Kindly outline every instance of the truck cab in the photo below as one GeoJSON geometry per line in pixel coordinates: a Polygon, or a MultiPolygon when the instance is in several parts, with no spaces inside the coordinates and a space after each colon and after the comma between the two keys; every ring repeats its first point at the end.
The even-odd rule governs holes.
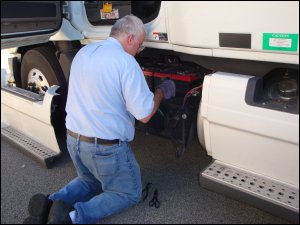
{"type": "Polygon", "coordinates": [[[244,201],[289,220],[299,222],[299,50],[299,2],[213,2],[115,1],[108,2],[102,1],[25,2],[1,1],[1,127],[2,135],[18,143],[18,145],[48,165],[61,154],[62,148],[58,141],[64,132],[65,106],[70,68],[74,56],[84,45],[105,40],[109,35],[111,27],[116,20],[128,14],[133,14],[141,18],[145,25],[147,33],[143,51],[136,56],[150,89],[154,90],[159,83],[165,79],[172,79],[176,84],[177,90],[175,98],[164,102],[157,113],[146,126],[137,122],[135,128],[171,139],[175,144],[175,157],[181,157],[188,148],[190,142],[197,137],[199,141],[199,151],[206,151],[213,161],[205,170],[199,172],[200,185],[244,201]]]}

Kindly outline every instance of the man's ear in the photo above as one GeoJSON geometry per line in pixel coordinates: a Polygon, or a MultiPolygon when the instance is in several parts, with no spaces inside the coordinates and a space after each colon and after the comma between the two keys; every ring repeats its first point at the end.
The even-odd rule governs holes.
{"type": "Polygon", "coordinates": [[[132,35],[128,35],[127,39],[127,43],[129,46],[133,46],[132,45],[134,41],[134,36],[132,35]]]}

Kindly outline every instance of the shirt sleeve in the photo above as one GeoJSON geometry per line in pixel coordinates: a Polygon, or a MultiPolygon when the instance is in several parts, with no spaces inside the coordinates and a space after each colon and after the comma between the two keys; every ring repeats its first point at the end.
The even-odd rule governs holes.
{"type": "Polygon", "coordinates": [[[124,97],[127,110],[138,120],[142,119],[150,115],[153,109],[154,105],[154,94],[150,91],[142,71],[140,67],[133,57],[133,62],[129,64],[128,68],[121,79],[122,79],[121,85],[122,87],[123,97],[124,97]]]}

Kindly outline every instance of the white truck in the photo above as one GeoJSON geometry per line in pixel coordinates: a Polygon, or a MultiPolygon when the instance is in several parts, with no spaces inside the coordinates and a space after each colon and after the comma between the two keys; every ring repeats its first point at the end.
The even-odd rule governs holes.
{"type": "Polygon", "coordinates": [[[70,67],[73,57],[80,48],[89,43],[105,40],[108,36],[112,25],[119,18],[127,14],[134,14],[142,19],[148,32],[144,43],[145,49],[137,58],[141,65],[150,88],[154,87],[158,80],[167,78],[176,80],[181,93],[176,94],[176,99],[164,104],[155,120],[147,127],[142,129],[172,138],[178,144],[177,155],[181,155],[196,132],[200,142],[199,149],[204,149],[213,161],[206,169],[200,172],[200,185],[242,200],[282,217],[293,222],[299,222],[299,26],[299,1],[254,2],[227,2],[202,1],[198,2],[120,1],[105,2],[97,1],[65,1],[61,2],[49,1],[1,1],[1,135],[13,141],[49,165],[62,149],[58,141],[64,131],[65,105],[70,67]],[[168,124],[173,124],[171,134],[168,124]]]}

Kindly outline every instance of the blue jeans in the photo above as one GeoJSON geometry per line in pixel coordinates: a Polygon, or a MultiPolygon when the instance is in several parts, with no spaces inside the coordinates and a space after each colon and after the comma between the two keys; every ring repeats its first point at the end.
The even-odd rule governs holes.
{"type": "Polygon", "coordinates": [[[105,217],[119,212],[140,202],[142,189],[140,169],[134,155],[128,142],[122,142],[110,146],[93,143],[81,142],[77,139],[67,134],[67,148],[77,171],[78,176],[57,192],[48,197],[52,200],[62,200],[71,205],[75,208],[75,223],[95,223],[105,217]]]}

